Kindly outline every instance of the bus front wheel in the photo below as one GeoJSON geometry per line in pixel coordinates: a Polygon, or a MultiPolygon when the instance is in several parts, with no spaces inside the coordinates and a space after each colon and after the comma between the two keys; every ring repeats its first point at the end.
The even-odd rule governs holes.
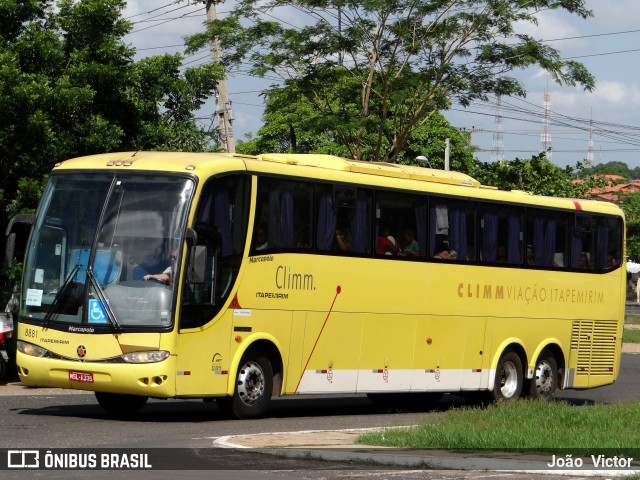
{"type": "Polygon", "coordinates": [[[534,371],[534,375],[530,382],[530,389],[529,393],[532,398],[547,400],[552,400],[555,396],[556,391],[558,384],[558,372],[557,363],[553,355],[550,351],[545,349],[541,353],[537,359],[534,371]]]}
{"type": "Polygon", "coordinates": [[[492,392],[492,399],[495,401],[505,401],[517,399],[521,395],[524,377],[521,359],[513,350],[508,350],[504,352],[499,361],[496,369],[494,387],[492,392]]]}
{"type": "Polygon", "coordinates": [[[102,408],[111,415],[123,417],[125,416],[129,416],[136,413],[143,408],[149,397],[134,395],[99,392],[95,392],[96,399],[102,408]]]}
{"type": "Polygon", "coordinates": [[[263,352],[256,350],[245,353],[239,365],[233,397],[221,397],[216,400],[219,407],[224,413],[239,419],[257,418],[262,416],[266,412],[272,395],[273,383],[273,369],[270,361],[263,352]]]}

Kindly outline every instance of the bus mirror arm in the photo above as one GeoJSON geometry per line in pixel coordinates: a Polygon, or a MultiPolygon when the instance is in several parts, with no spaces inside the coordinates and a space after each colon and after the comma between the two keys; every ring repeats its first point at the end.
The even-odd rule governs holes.
{"type": "Polygon", "coordinates": [[[18,214],[11,218],[7,226],[5,234],[7,237],[11,233],[15,224],[33,225],[35,221],[35,215],[31,214],[18,214]]]}
{"type": "Polygon", "coordinates": [[[190,248],[189,257],[188,271],[187,273],[189,282],[193,284],[201,284],[205,282],[205,274],[207,259],[207,247],[203,245],[195,245],[190,248]]]}
{"type": "Polygon", "coordinates": [[[189,245],[192,246],[197,245],[197,242],[198,236],[195,230],[191,228],[187,228],[186,231],[186,239],[189,245]]]}

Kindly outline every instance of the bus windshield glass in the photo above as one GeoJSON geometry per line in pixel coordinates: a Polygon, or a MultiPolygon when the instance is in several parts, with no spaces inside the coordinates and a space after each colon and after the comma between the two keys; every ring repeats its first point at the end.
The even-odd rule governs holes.
{"type": "Polygon", "coordinates": [[[23,316],[33,319],[42,319],[45,324],[88,324],[110,328],[145,327],[170,327],[173,319],[173,274],[179,263],[185,221],[195,184],[184,177],[161,175],[115,175],[106,173],[89,175],[77,174],[52,176],[44,193],[25,262],[21,308],[23,316]]]}

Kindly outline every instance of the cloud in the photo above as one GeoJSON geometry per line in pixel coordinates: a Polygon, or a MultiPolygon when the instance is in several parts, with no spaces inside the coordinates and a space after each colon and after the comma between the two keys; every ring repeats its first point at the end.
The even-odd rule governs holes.
{"type": "Polygon", "coordinates": [[[638,18],[640,15],[640,3],[636,0],[617,0],[612,2],[600,0],[587,0],[588,8],[592,10],[594,14],[594,19],[596,19],[599,25],[604,28],[612,28],[619,31],[629,27],[634,28],[638,28],[638,18]]]}

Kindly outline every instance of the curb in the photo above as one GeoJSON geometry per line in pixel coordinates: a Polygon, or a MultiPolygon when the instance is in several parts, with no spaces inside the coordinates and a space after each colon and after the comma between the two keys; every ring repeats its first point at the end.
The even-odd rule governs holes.
{"type": "Polygon", "coordinates": [[[621,469],[617,470],[574,469],[570,470],[550,470],[548,464],[551,458],[540,455],[517,454],[494,452],[468,454],[441,450],[421,450],[359,445],[354,443],[357,436],[362,433],[382,430],[379,428],[367,428],[363,429],[333,430],[313,430],[294,432],[280,432],[222,436],[213,439],[213,447],[220,448],[250,450],[260,453],[291,459],[308,459],[335,462],[359,463],[368,465],[440,470],[471,471],[570,476],[596,476],[619,477],[640,474],[640,470],[621,469]]]}

